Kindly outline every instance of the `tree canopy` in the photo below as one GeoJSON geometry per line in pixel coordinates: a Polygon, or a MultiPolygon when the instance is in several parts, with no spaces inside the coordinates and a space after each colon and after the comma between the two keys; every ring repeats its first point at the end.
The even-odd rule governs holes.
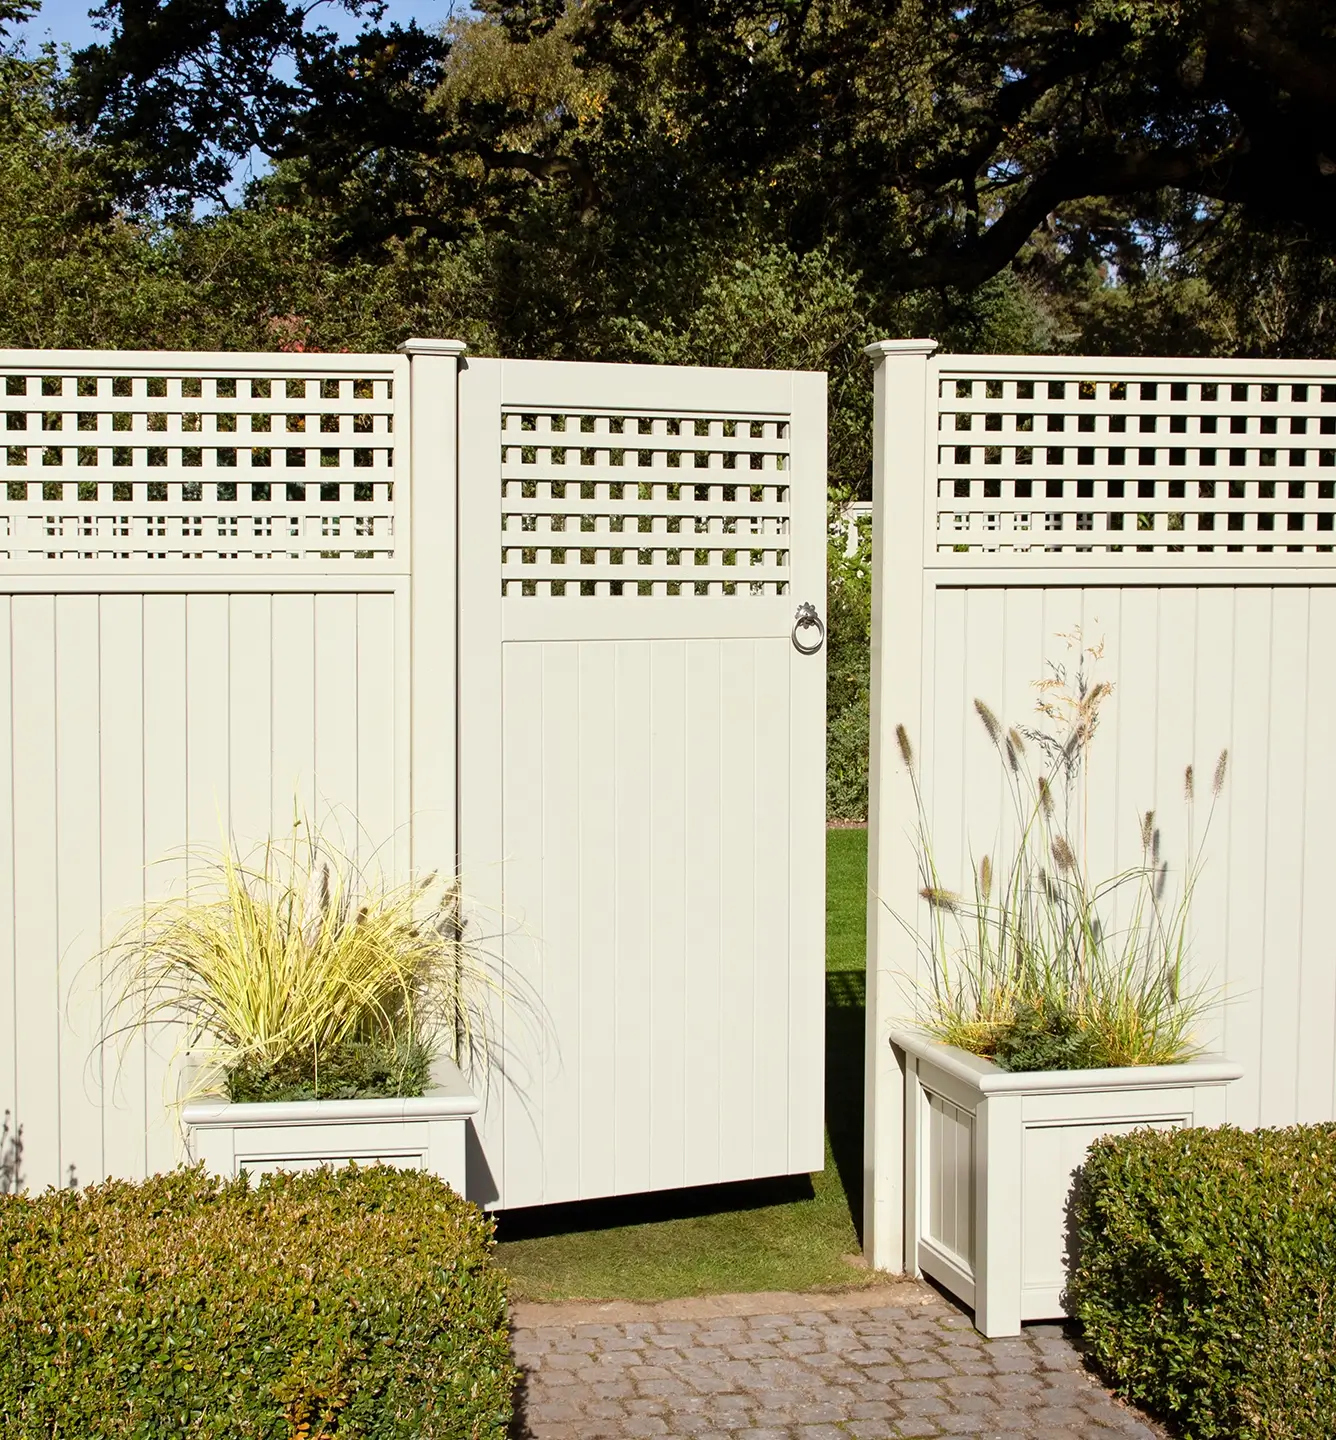
{"type": "Polygon", "coordinates": [[[931,333],[953,349],[1330,354],[1336,341],[1333,191],[1336,181],[1336,14],[1317,0],[493,0],[438,32],[387,24],[371,0],[335,0],[361,29],[349,40],[328,27],[328,10],[281,0],[105,0],[103,40],[70,58],[26,54],[2,37],[33,5],[0,1],[0,339],[22,344],[384,348],[412,330],[454,331],[484,349],[522,355],[814,366],[832,373],[832,473],[844,487],[865,485],[867,379],[859,348],[879,333],[931,333]],[[237,177],[258,156],[258,178],[237,177]]]}

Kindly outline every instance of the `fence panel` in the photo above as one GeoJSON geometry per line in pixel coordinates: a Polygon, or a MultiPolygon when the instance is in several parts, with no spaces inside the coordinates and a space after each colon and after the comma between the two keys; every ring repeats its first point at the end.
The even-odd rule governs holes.
{"type": "Polygon", "coordinates": [[[885,1026],[912,1014],[923,961],[894,916],[925,927],[910,795],[893,732],[902,723],[913,738],[936,852],[947,887],[970,889],[970,870],[1009,833],[1003,767],[973,704],[982,698],[1004,724],[1037,725],[1035,684],[1064,664],[1074,673],[1082,646],[1100,649],[1093,673],[1113,682],[1075,822],[1093,875],[1105,875],[1140,858],[1140,818],[1152,809],[1173,884],[1181,880],[1188,837],[1183,770],[1193,764],[1200,826],[1217,754],[1229,750],[1229,773],[1209,839],[1193,922],[1195,975],[1224,992],[1200,1039],[1247,1067],[1229,1093],[1229,1120],[1252,1127],[1336,1116],[1336,992],[1322,900],[1336,856],[1336,776],[1328,732],[1333,680],[1328,652],[1336,598],[1336,367],[1322,362],[1215,362],[932,356],[930,342],[873,346],[878,366],[876,677],[874,681],[868,1117],[870,1247],[876,1264],[900,1267],[901,1102],[885,1026]]]}
{"type": "Polygon", "coordinates": [[[378,850],[387,870],[402,868],[408,854],[408,565],[407,361],[393,357],[0,352],[7,429],[0,464],[0,832],[0,988],[0,1101],[24,1125],[24,1176],[32,1187],[168,1168],[181,1153],[166,1090],[171,1037],[98,1044],[103,1030],[97,954],[130,909],[185,882],[182,846],[250,845],[289,830],[296,805],[329,820],[363,861],[378,850]]]}

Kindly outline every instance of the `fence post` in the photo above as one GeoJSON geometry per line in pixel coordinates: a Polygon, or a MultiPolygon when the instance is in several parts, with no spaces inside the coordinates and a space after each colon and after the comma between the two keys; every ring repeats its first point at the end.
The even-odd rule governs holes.
{"type": "Polygon", "coordinates": [[[935,340],[885,340],[865,348],[874,365],[874,424],[867,954],[864,1151],[864,1250],[874,1269],[914,1272],[915,1256],[905,1246],[904,1062],[888,1041],[891,1021],[904,1016],[905,996],[896,975],[914,974],[916,950],[900,919],[911,918],[916,907],[917,865],[914,799],[896,743],[896,726],[904,722],[913,738],[921,707],[925,508],[935,454],[930,377],[935,340]]]}
{"type": "Polygon", "coordinates": [[[410,360],[410,469],[411,501],[409,511],[411,701],[410,863],[413,870],[453,877],[458,871],[457,614],[458,374],[466,345],[458,340],[410,338],[398,347],[410,360]]]}

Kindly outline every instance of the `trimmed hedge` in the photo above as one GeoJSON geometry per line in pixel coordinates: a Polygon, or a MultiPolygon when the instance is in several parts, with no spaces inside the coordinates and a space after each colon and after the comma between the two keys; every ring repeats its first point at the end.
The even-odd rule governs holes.
{"type": "Polygon", "coordinates": [[[1189,1440],[1235,1437],[1241,1440],[1330,1440],[1336,1433],[1336,1125],[1319,1125],[1247,1133],[1228,1127],[1216,1130],[1144,1131],[1103,1139],[1092,1146],[1074,1202],[1080,1253],[1070,1281],[1070,1300],[1094,1359],[1124,1394],[1175,1421],[1189,1440]]]}
{"type": "Polygon", "coordinates": [[[224,1182],[184,1169],[137,1184],[113,1181],[86,1189],[0,1199],[0,1433],[10,1440],[44,1437],[220,1437],[501,1440],[510,1422],[515,1374],[510,1358],[504,1285],[492,1258],[492,1224],[439,1180],[424,1173],[354,1168],[224,1182]]]}

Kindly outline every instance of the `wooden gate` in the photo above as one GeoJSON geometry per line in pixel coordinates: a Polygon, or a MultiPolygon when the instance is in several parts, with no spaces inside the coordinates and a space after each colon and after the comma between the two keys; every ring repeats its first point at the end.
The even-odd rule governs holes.
{"type": "Polygon", "coordinates": [[[823,375],[470,359],[459,372],[459,859],[465,888],[493,918],[504,989],[491,1024],[494,1052],[469,1188],[480,1202],[510,1207],[808,1171],[822,1165],[824,878],[825,381],[823,375]]]}

